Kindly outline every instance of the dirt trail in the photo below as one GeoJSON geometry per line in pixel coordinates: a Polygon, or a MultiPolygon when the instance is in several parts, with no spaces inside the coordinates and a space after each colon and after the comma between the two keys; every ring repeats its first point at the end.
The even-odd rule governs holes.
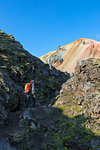
{"type": "Polygon", "coordinates": [[[40,150],[40,148],[43,142],[47,142],[49,141],[48,132],[47,130],[54,130],[56,129],[54,123],[54,121],[58,115],[59,111],[52,107],[48,107],[42,106],[43,107],[39,107],[35,110],[32,110],[31,108],[26,111],[26,114],[25,111],[21,111],[10,113],[8,117],[8,124],[2,128],[0,128],[0,139],[2,139],[10,143],[11,145],[19,150],[22,150],[23,147],[29,147],[31,150],[31,148],[35,150],[40,150]],[[25,120],[24,118],[25,116],[25,120]]]}

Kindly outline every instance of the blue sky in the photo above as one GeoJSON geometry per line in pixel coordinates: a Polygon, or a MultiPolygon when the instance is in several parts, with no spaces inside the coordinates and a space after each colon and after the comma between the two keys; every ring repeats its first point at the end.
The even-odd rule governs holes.
{"type": "Polygon", "coordinates": [[[38,57],[45,54],[49,52],[57,49],[59,45],[62,46],[72,42],[80,38],[86,38],[93,39],[99,41],[100,41],[100,0],[83,0],[85,1],[77,0],[0,0],[0,29],[7,33],[8,34],[12,34],[15,38],[16,40],[20,41],[24,48],[32,54],[38,57]]]}

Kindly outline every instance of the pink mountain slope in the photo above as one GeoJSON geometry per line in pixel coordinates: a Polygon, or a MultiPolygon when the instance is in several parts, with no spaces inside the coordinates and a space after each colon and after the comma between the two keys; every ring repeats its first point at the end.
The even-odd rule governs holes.
{"type": "Polygon", "coordinates": [[[40,59],[44,62],[54,66],[55,67],[60,70],[65,72],[66,71],[70,73],[74,72],[74,69],[76,64],[78,60],[82,60],[88,58],[100,58],[100,42],[94,40],[83,38],[77,40],[76,41],[66,45],[60,48],[59,46],[58,50],[53,51],[45,55],[40,57],[40,59]]]}

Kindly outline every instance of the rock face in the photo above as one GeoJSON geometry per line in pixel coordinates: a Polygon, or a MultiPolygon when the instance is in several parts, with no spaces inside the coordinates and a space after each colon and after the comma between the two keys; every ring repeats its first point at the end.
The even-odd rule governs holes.
{"type": "MultiPolygon", "coordinates": [[[[75,68],[75,72],[71,78],[62,85],[62,88],[58,97],[58,99],[55,104],[54,107],[59,108],[62,110],[64,115],[73,118],[74,124],[70,122],[70,128],[67,121],[63,123],[62,124],[63,129],[67,130],[67,135],[65,132],[64,135],[66,136],[65,145],[73,149],[81,149],[87,150],[90,146],[90,149],[99,149],[100,135],[100,59],[96,59],[90,58],[92,59],[87,59],[82,61],[78,61],[76,66],[75,68]],[[86,144],[87,142],[83,140],[86,139],[85,137],[81,135],[80,130],[75,136],[75,131],[76,131],[78,126],[78,131],[80,127],[85,127],[84,132],[85,130],[85,134],[89,133],[89,136],[91,133],[91,136],[98,135],[98,138],[94,140],[89,137],[87,140],[88,142],[88,144],[86,144]],[[86,142],[85,143],[84,146],[80,148],[81,143],[79,141],[81,136],[83,139],[82,143],[86,142]],[[71,134],[69,135],[68,131],[69,129],[72,134],[72,137],[71,134]],[[68,139],[71,139],[72,143],[70,143],[68,139]],[[77,122],[77,118],[78,120],[80,122],[77,122]],[[74,141],[76,139],[77,142],[74,141]],[[74,146],[73,144],[75,144],[75,148],[74,146]],[[88,132],[93,131],[90,133],[88,132]],[[69,145],[72,144],[73,146],[69,145]],[[73,135],[74,133],[74,137],[73,135]],[[72,139],[73,136],[73,140],[72,139]]],[[[59,135],[60,136],[59,141],[60,143],[61,136],[59,135]]]]}
{"type": "Polygon", "coordinates": [[[54,66],[55,67],[60,70],[65,72],[66,71],[70,73],[74,72],[75,66],[78,60],[82,60],[86,58],[100,58],[100,42],[93,40],[83,38],[79,39],[72,43],[66,45],[60,48],[59,46],[58,50],[53,51],[45,55],[40,57],[40,59],[44,62],[54,66]]]}
{"type": "MultiPolygon", "coordinates": [[[[69,95],[69,97],[72,96],[74,96],[73,97],[77,103],[77,105],[81,106],[85,112],[85,113],[88,112],[88,115],[98,120],[99,123],[100,121],[100,59],[91,59],[93,58],[81,61],[78,61],[76,66],[75,69],[75,73],[72,78],[67,81],[67,82],[62,85],[62,87],[61,92],[60,90],[61,95],[64,95],[64,93],[67,97],[67,93],[74,93],[71,95],[69,95]]],[[[59,103],[60,101],[59,101],[55,103],[59,103]]],[[[62,98],[61,99],[61,103],[62,103],[62,98]]],[[[63,99],[64,103],[67,103],[64,101],[63,99]]],[[[62,97],[64,96],[60,96],[62,97]]],[[[66,100],[67,102],[67,99],[66,100]]]]}

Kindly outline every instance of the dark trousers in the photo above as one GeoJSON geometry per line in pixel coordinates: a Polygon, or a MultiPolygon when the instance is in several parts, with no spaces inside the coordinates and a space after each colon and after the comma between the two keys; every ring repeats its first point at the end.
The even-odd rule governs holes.
{"type": "Polygon", "coordinates": [[[35,96],[34,98],[32,93],[28,94],[30,93],[27,93],[25,94],[27,98],[26,103],[26,110],[29,106],[30,100],[32,99],[33,104],[33,108],[35,108],[35,103],[36,101],[35,96]]]}

